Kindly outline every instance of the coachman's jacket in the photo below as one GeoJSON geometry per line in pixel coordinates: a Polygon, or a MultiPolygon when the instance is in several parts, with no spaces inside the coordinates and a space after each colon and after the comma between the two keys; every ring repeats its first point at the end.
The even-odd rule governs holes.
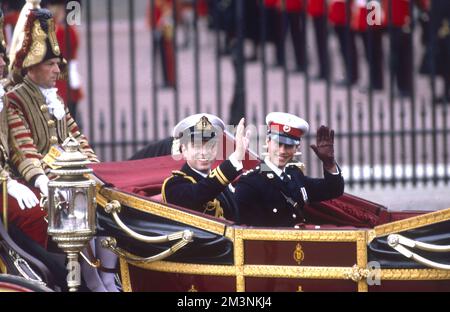
{"type": "Polygon", "coordinates": [[[180,171],[173,171],[172,176],[166,179],[162,187],[162,191],[163,201],[169,203],[184,207],[211,215],[216,217],[223,218],[234,221],[237,215],[236,207],[231,190],[229,188],[229,184],[239,175],[240,171],[237,171],[229,160],[224,160],[219,166],[212,170],[208,176],[204,177],[193,170],[187,163],[182,167],[180,171]]]}
{"type": "Polygon", "coordinates": [[[279,227],[292,227],[299,223],[304,223],[307,217],[303,213],[303,208],[306,202],[317,202],[338,197],[343,194],[344,188],[344,182],[339,168],[339,174],[335,175],[329,173],[324,169],[324,179],[311,178],[304,175],[298,165],[292,164],[285,167],[283,180],[263,162],[255,168],[245,173],[240,178],[236,186],[235,197],[240,214],[239,219],[240,223],[250,226],[279,227]]]}
{"type": "Polygon", "coordinates": [[[66,115],[61,120],[57,120],[48,110],[44,96],[37,85],[31,81],[28,77],[24,77],[24,82],[18,85],[11,91],[6,94],[8,101],[8,106],[7,111],[8,117],[10,152],[10,156],[12,163],[20,175],[24,177],[27,182],[32,182],[32,179],[41,174],[48,174],[50,169],[43,159],[53,145],[61,145],[66,138],[70,135],[78,141],[80,145],[80,152],[87,156],[90,161],[95,162],[99,162],[95,154],[84,135],[82,135],[76,123],[66,108],[66,115]]]}

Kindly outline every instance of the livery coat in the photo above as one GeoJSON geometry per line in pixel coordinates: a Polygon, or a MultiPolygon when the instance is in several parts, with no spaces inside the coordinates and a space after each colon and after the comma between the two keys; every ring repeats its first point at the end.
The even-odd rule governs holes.
{"type": "Polygon", "coordinates": [[[173,204],[225,219],[236,221],[237,211],[236,205],[233,198],[233,194],[227,186],[240,174],[229,160],[225,160],[205,178],[191,168],[187,163],[182,167],[180,171],[173,171],[172,176],[166,179],[162,187],[162,191],[163,201],[169,203],[173,204]]]}
{"type": "Polygon", "coordinates": [[[32,182],[32,179],[41,174],[48,174],[50,169],[42,160],[49,151],[52,145],[60,145],[70,135],[78,141],[80,145],[80,150],[91,162],[98,162],[97,156],[91,148],[86,138],[81,133],[77,125],[66,108],[66,114],[63,119],[57,120],[53,115],[48,112],[48,108],[44,97],[38,86],[27,77],[25,77],[24,82],[18,85],[11,91],[6,94],[8,101],[7,113],[9,132],[10,130],[9,142],[10,157],[12,164],[17,170],[20,175],[28,182],[32,182]]]}
{"type": "MultiPolygon", "coordinates": [[[[38,205],[30,209],[21,210],[16,199],[9,195],[7,195],[8,201],[8,222],[14,225],[19,229],[27,236],[38,243],[45,248],[47,244],[47,223],[44,218],[47,214],[43,209],[42,211],[38,205]]],[[[5,95],[3,99],[5,105],[0,113],[0,173],[3,169],[10,173],[9,164],[8,133],[7,110],[7,98],[5,95]]],[[[29,187],[36,195],[39,199],[39,190],[29,187]]],[[[2,188],[0,190],[0,197],[4,196],[2,188]]],[[[6,81],[2,80],[0,84],[4,85],[6,81]]],[[[24,182],[19,179],[20,184],[24,182]]]]}
{"type": "Polygon", "coordinates": [[[344,188],[344,182],[339,168],[339,175],[333,175],[324,170],[324,179],[306,177],[297,164],[291,164],[286,167],[284,173],[286,176],[282,179],[264,163],[262,163],[254,169],[247,172],[240,178],[236,186],[235,197],[238,207],[240,213],[239,217],[240,223],[250,226],[281,227],[291,227],[299,223],[305,222],[305,217],[303,213],[303,208],[306,202],[317,202],[338,197],[343,194],[344,188]]]}

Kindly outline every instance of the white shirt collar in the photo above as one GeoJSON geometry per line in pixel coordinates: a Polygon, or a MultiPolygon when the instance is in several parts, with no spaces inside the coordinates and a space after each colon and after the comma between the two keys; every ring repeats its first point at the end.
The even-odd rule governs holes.
{"type": "Polygon", "coordinates": [[[275,174],[281,178],[281,174],[285,171],[279,168],[274,164],[270,161],[269,156],[265,157],[264,161],[267,165],[275,174]]]}
{"type": "Polygon", "coordinates": [[[39,86],[39,88],[45,99],[50,113],[51,114],[57,118],[55,119],[61,120],[64,118],[65,114],[65,109],[64,105],[59,99],[57,93],[58,89],[56,88],[43,88],[39,86]]]}
{"type": "Polygon", "coordinates": [[[192,170],[200,175],[204,178],[205,178],[207,177],[209,173],[204,173],[197,170],[193,168],[187,163],[188,165],[191,169],[192,170]]]}

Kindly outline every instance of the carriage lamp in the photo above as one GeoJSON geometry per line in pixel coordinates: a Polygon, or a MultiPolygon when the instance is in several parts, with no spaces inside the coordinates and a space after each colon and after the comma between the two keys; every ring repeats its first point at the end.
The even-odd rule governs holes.
{"type": "Polygon", "coordinates": [[[79,144],[74,138],[68,137],[63,144],[59,156],[56,156],[51,173],[57,175],[56,179],[50,181],[48,185],[49,195],[47,200],[48,214],[48,233],[57,244],[67,255],[68,263],[67,267],[68,269],[67,284],[70,291],[77,291],[81,283],[80,265],[78,261],[78,254],[88,243],[96,233],[96,214],[95,181],[86,177],[88,174],[92,173],[92,169],[86,167],[90,162],[85,155],[79,152],[79,144]]]}

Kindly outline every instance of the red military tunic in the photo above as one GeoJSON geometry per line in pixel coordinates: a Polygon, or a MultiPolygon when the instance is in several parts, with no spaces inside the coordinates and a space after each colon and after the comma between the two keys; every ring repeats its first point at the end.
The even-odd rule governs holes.
{"type": "MultiPolygon", "coordinates": [[[[398,27],[402,27],[408,24],[410,20],[410,0],[391,0],[392,8],[392,15],[391,19],[392,25],[398,27]]],[[[382,7],[384,14],[384,24],[388,26],[389,20],[389,0],[383,0],[382,7]]]]}
{"type": "Polygon", "coordinates": [[[325,0],[315,0],[311,1],[312,0],[308,1],[307,11],[309,16],[316,17],[323,16],[325,13],[325,0]]]}
{"type": "Polygon", "coordinates": [[[344,0],[332,0],[330,4],[328,15],[328,16],[330,23],[336,26],[342,26],[346,25],[347,18],[346,15],[346,1],[344,0]]]}
{"type": "MultiPolygon", "coordinates": [[[[59,46],[62,54],[66,59],[69,63],[77,59],[77,54],[79,46],[79,37],[75,27],[68,25],[67,28],[67,35],[66,33],[66,26],[60,23],[56,25],[56,34],[59,46]]],[[[82,98],[82,92],[81,87],[75,88],[68,88],[68,81],[64,80],[58,80],[56,83],[56,88],[58,88],[58,95],[63,99],[66,104],[75,102],[75,103],[79,102],[82,98]]],[[[69,87],[71,78],[69,74],[69,87]]]]}
{"type": "MultiPolygon", "coordinates": [[[[303,0],[285,0],[285,8],[287,12],[301,12],[303,9],[303,0]]],[[[279,5],[280,9],[283,3],[283,0],[279,0],[278,7],[279,5]]]]}
{"type": "Polygon", "coordinates": [[[273,8],[278,6],[278,4],[279,0],[264,0],[264,6],[268,8],[273,8]]]}
{"type": "Polygon", "coordinates": [[[367,3],[362,3],[354,2],[352,8],[351,28],[356,31],[360,32],[364,32],[366,31],[368,26],[367,19],[368,10],[367,9],[367,3]]]}
{"type": "Polygon", "coordinates": [[[13,11],[6,13],[4,17],[4,29],[6,41],[10,40],[12,38],[13,32],[14,29],[17,23],[20,13],[19,11],[13,11]]]}

